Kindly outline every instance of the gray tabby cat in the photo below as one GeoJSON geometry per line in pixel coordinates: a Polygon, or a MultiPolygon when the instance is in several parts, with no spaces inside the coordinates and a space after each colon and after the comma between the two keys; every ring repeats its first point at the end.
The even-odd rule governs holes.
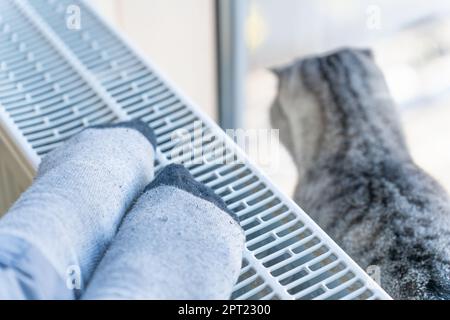
{"type": "Polygon", "coordinates": [[[326,232],[364,269],[371,265],[378,265],[381,269],[381,285],[395,299],[450,299],[450,198],[436,181],[415,165],[408,151],[395,108],[382,74],[369,51],[346,49],[321,57],[312,57],[297,61],[293,65],[277,70],[279,78],[279,92],[270,111],[273,126],[280,129],[281,140],[289,150],[298,168],[299,179],[294,198],[326,232]]]}

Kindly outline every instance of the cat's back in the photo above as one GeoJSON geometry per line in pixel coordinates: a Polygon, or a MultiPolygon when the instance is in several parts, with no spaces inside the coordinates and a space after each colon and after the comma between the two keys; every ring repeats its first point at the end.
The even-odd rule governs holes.
{"type": "Polygon", "coordinates": [[[386,156],[386,159],[364,164],[353,164],[350,159],[346,165],[336,164],[320,170],[323,179],[314,179],[319,184],[316,189],[313,182],[308,188],[308,192],[300,192],[300,185],[297,194],[297,199],[313,217],[344,249],[352,257],[365,269],[370,265],[380,266],[382,281],[386,288],[391,288],[390,293],[398,298],[450,298],[450,210],[450,200],[444,189],[412,162],[398,162],[386,156]],[[315,196],[307,193],[317,192],[315,196]],[[408,292],[411,296],[403,295],[408,292]]]}
{"type": "Polygon", "coordinates": [[[395,298],[435,299],[450,298],[450,201],[446,192],[429,176],[414,164],[402,133],[401,124],[382,72],[377,66],[371,54],[363,50],[344,49],[329,54],[305,58],[277,71],[279,79],[279,91],[271,109],[273,126],[281,129],[280,138],[291,154],[298,170],[299,179],[295,199],[305,210],[352,258],[364,268],[370,265],[380,266],[382,286],[395,298]]]}

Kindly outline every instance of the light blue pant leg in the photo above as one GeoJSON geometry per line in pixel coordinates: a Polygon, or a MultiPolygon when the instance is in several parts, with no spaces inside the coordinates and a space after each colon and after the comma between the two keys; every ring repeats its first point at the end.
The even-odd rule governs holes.
{"type": "Polygon", "coordinates": [[[25,241],[15,237],[7,236],[0,236],[0,298],[11,300],[69,299],[74,299],[74,292],[70,286],[66,286],[66,280],[62,278],[48,260],[34,247],[25,241]]]}

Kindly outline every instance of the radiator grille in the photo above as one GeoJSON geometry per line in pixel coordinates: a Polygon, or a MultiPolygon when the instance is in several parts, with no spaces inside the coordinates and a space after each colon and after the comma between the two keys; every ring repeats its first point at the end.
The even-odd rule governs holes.
{"type": "Polygon", "coordinates": [[[0,87],[0,102],[27,140],[36,151],[37,155],[43,155],[86,126],[93,124],[116,120],[117,118],[105,102],[104,103],[81,77],[33,26],[11,2],[1,2],[1,32],[0,37],[1,44],[0,53],[1,68],[0,87]]]}

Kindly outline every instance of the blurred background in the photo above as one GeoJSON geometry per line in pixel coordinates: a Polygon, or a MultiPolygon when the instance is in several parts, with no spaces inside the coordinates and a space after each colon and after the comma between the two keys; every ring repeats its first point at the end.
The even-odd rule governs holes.
{"type": "MultiPolygon", "coordinates": [[[[450,191],[450,1],[442,0],[373,0],[125,0],[94,0],[94,5],[139,47],[190,97],[207,113],[225,128],[270,129],[268,111],[276,89],[276,80],[266,68],[286,63],[302,56],[321,53],[344,46],[370,47],[374,50],[377,61],[385,73],[389,86],[399,108],[408,142],[416,162],[437,179],[450,191]]],[[[296,170],[287,152],[283,148],[280,152],[278,169],[266,172],[286,193],[291,194],[296,183],[296,170]]]]}

